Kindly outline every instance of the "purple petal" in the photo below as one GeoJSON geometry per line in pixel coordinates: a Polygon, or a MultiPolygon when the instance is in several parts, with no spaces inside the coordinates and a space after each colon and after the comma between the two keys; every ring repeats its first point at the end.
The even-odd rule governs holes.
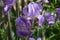
{"type": "Polygon", "coordinates": [[[30,3],[26,6],[23,8],[23,13],[26,17],[27,15],[27,18],[34,18],[40,15],[40,13],[42,9],[39,8],[41,7],[37,4],[33,2],[31,3],[30,3]]]}
{"type": "Polygon", "coordinates": [[[29,38],[29,40],[36,40],[33,38],[29,38]]]}
{"type": "Polygon", "coordinates": [[[17,0],[5,0],[4,3],[4,5],[14,5],[16,1],[17,0]]]}
{"type": "Polygon", "coordinates": [[[44,16],[45,16],[46,20],[48,20],[51,15],[51,13],[50,12],[46,12],[44,16]]]}
{"type": "Polygon", "coordinates": [[[31,34],[30,30],[31,24],[29,20],[28,20],[24,17],[18,17],[15,22],[16,22],[16,32],[19,37],[29,36],[31,34]]]}
{"type": "Polygon", "coordinates": [[[56,8],[56,12],[57,12],[59,16],[60,14],[60,8],[56,8]]]}
{"type": "Polygon", "coordinates": [[[41,40],[41,38],[37,38],[37,40],[41,40]]]}
{"type": "Polygon", "coordinates": [[[48,21],[48,23],[50,26],[54,26],[56,17],[55,15],[51,15],[47,21],[48,21]]]}
{"type": "Polygon", "coordinates": [[[5,5],[7,6],[4,7],[4,12],[6,16],[7,14],[10,10],[11,10],[12,6],[5,5]]]}
{"type": "Polygon", "coordinates": [[[11,9],[13,5],[14,5],[16,0],[4,0],[4,14],[7,15],[7,14],[11,9]]]}
{"type": "Polygon", "coordinates": [[[23,14],[26,15],[27,15],[28,11],[28,7],[26,5],[23,9],[23,14]]]}
{"type": "Polygon", "coordinates": [[[38,15],[38,25],[41,26],[42,26],[45,19],[44,20],[44,16],[40,15],[39,17],[38,15]]]}

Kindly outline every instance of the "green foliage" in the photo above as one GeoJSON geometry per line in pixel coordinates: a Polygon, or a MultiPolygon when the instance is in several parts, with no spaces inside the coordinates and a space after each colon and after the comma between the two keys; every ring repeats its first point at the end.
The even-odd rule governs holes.
{"type": "MultiPolygon", "coordinates": [[[[55,26],[51,27],[50,25],[49,27],[45,26],[44,28],[46,39],[47,40],[60,40],[60,22],[57,22],[56,20],[55,26]]],[[[6,18],[2,18],[2,9],[4,8],[0,7],[0,40],[8,40],[8,25],[7,27],[8,24],[4,21],[7,21],[6,18]],[[6,26],[5,30],[2,25],[6,24],[5,25],[6,25],[5,28],[6,26]],[[4,23],[5,24],[3,24],[3,23],[4,23]]],[[[15,20],[18,16],[18,11],[14,10],[14,8],[12,8],[12,10],[10,12],[10,20],[12,27],[12,36],[13,40],[20,40],[18,39],[24,40],[24,38],[19,38],[16,34],[16,27],[15,20]]],[[[56,13],[55,8],[60,7],[60,0],[51,0],[51,3],[49,4],[44,4],[42,5],[48,9],[44,11],[49,11],[55,13],[55,11],[56,13]]],[[[34,30],[32,33],[32,38],[33,36],[36,40],[38,37],[42,37],[42,35],[41,31],[42,31],[41,27],[39,27],[35,25],[33,25],[37,27],[34,27],[33,31],[34,30]]],[[[38,0],[33,0],[35,2],[38,0]]],[[[21,11],[20,14],[22,14],[21,11]]]]}

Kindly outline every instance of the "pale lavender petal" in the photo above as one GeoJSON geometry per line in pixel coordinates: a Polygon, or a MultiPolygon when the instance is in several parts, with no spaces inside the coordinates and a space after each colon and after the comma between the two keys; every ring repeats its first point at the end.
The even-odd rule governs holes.
{"type": "Polygon", "coordinates": [[[51,13],[49,12],[45,12],[45,14],[44,15],[46,20],[48,20],[51,15],[51,13]]]}
{"type": "Polygon", "coordinates": [[[44,16],[40,15],[39,17],[38,15],[38,25],[41,26],[43,25],[45,19],[44,16]]]}
{"type": "Polygon", "coordinates": [[[29,40],[35,40],[35,38],[29,38],[29,40]]]}
{"type": "Polygon", "coordinates": [[[38,17],[40,15],[42,9],[40,9],[42,7],[41,5],[40,6],[36,3],[33,2],[28,4],[26,7],[23,8],[23,14],[28,17],[27,18],[32,18],[32,19],[38,17]],[[40,7],[41,6],[41,7],[40,7]]]}
{"type": "Polygon", "coordinates": [[[10,10],[11,10],[12,6],[5,5],[7,6],[4,7],[4,12],[6,16],[7,14],[10,10]]]}
{"type": "Polygon", "coordinates": [[[28,7],[26,5],[23,9],[23,14],[26,15],[28,14],[28,7]]]}
{"type": "Polygon", "coordinates": [[[41,40],[41,38],[37,38],[37,40],[41,40]]]}

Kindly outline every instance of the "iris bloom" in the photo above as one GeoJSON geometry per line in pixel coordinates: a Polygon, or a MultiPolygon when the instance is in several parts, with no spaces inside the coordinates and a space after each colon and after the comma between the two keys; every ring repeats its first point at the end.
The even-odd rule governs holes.
{"type": "Polygon", "coordinates": [[[38,3],[31,2],[33,3],[30,3],[26,6],[23,8],[23,13],[26,17],[27,16],[28,19],[33,19],[37,17],[39,15],[40,15],[42,8],[42,6],[37,4],[38,3]]]}
{"type": "Polygon", "coordinates": [[[55,23],[56,15],[54,13],[53,16],[50,12],[46,12],[45,15],[44,14],[46,21],[47,19],[48,25],[53,26],[55,23]]]}
{"type": "Polygon", "coordinates": [[[29,19],[33,19],[37,18],[38,20],[38,25],[41,26],[42,26],[42,25],[44,21],[44,17],[40,15],[42,11],[43,8],[41,4],[38,4],[33,2],[31,3],[30,3],[26,6],[23,8],[23,13],[27,18],[27,19],[31,20],[29,19]]]}
{"type": "Polygon", "coordinates": [[[48,13],[48,16],[46,13],[45,17],[48,18],[46,20],[48,21],[48,25],[53,26],[54,26],[55,22],[56,16],[55,14],[52,15],[48,13]],[[46,15],[47,15],[47,16],[46,17],[46,15]]]}
{"type": "Polygon", "coordinates": [[[6,16],[7,14],[11,9],[14,4],[15,4],[15,0],[4,0],[4,12],[6,16]]]}
{"type": "Polygon", "coordinates": [[[18,17],[16,20],[16,32],[19,37],[30,36],[31,32],[30,31],[31,24],[30,21],[23,17],[18,17]]]}
{"type": "Polygon", "coordinates": [[[56,17],[55,15],[51,15],[47,21],[48,21],[48,23],[50,26],[54,26],[56,17]]]}

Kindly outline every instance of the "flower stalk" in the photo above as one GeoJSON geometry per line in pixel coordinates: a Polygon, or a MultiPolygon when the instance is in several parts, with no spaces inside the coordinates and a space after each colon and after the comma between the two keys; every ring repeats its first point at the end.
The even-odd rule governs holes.
{"type": "Polygon", "coordinates": [[[8,12],[8,40],[12,40],[12,35],[11,32],[12,34],[12,29],[10,19],[10,14],[8,12]]]}
{"type": "Polygon", "coordinates": [[[42,32],[42,40],[45,40],[45,31],[43,26],[41,26],[42,32]]]}
{"type": "Polygon", "coordinates": [[[17,2],[16,5],[16,10],[18,14],[18,18],[20,14],[19,13],[19,5],[20,7],[19,3],[20,5],[19,0],[15,1],[17,2]]]}

